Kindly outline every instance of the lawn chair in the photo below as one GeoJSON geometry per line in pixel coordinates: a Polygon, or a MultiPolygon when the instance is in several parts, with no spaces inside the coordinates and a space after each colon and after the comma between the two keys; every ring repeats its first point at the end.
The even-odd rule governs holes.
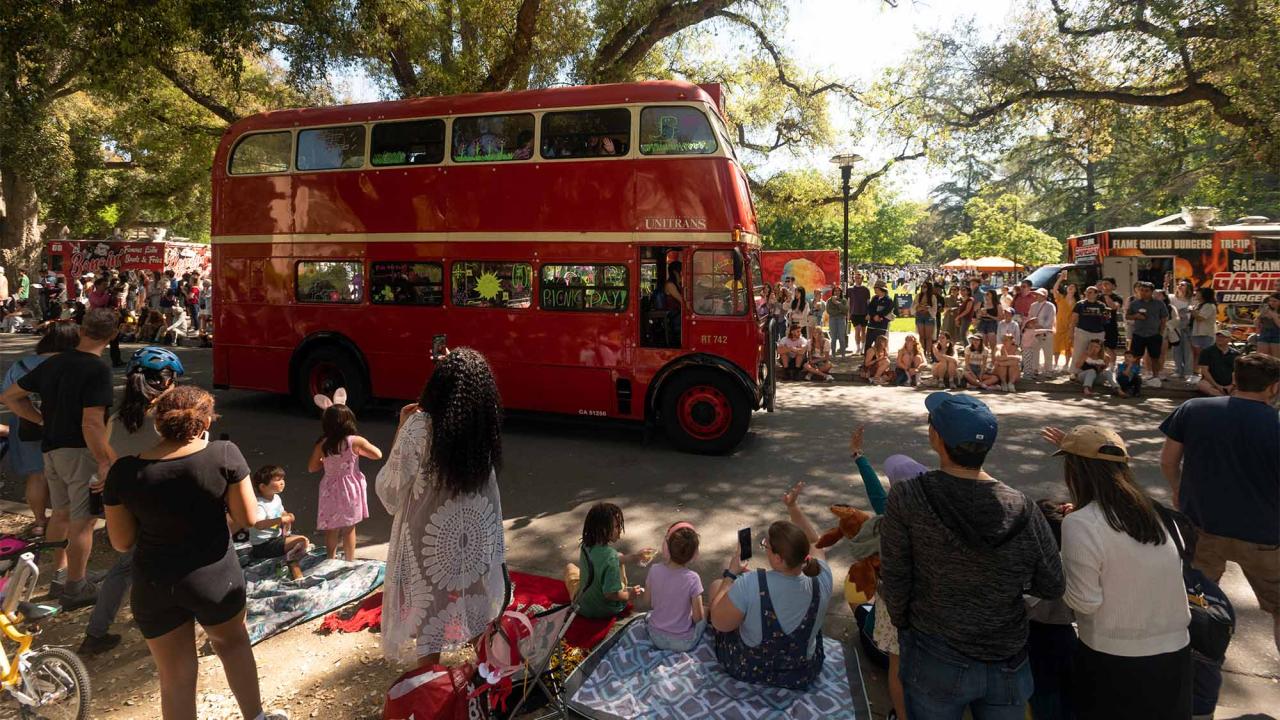
{"type": "Polygon", "coordinates": [[[569,712],[561,695],[562,688],[558,682],[552,682],[556,690],[548,685],[545,677],[553,654],[562,643],[567,632],[578,614],[582,592],[593,582],[594,570],[589,554],[584,552],[580,554],[585,560],[585,579],[580,583],[574,596],[569,604],[551,608],[537,615],[531,642],[532,651],[525,657],[526,678],[521,699],[507,717],[516,718],[523,707],[529,700],[535,689],[540,690],[547,699],[547,707],[551,712],[537,716],[536,720],[547,720],[551,718],[569,719],[569,712]]]}

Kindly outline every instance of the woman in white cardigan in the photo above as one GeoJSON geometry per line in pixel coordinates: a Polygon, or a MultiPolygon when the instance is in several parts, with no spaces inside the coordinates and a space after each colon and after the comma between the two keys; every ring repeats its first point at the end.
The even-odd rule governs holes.
{"type": "Polygon", "coordinates": [[[1191,717],[1192,664],[1188,628],[1190,617],[1179,554],[1157,505],[1135,482],[1124,441],[1112,430],[1095,426],[1080,426],[1068,433],[1049,427],[1043,433],[1064,458],[1066,484],[1075,508],[1063,521],[1061,547],[1066,586],[1064,601],[1075,611],[1080,639],[1073,665],[1073,703],[1079,719],[1184,720],[1191,717]]]}

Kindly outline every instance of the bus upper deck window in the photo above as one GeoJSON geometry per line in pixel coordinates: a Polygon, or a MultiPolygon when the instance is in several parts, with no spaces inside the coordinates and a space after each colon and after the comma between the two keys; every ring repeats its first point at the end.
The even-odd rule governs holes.
{"type": "Polygon", "coordinates": [[[279,132],[261,133],[246,136],[239,141],[232,152],[229,170],[232,175],[288,172],[289,160],[292,143],[292,134],[288,130],[279,132]]]}
{"type": "Polygon", "coordinates": [[[362,125],[319,128],[299,131],[296,164],[296,168],[300,171],[359,168],[363,166],[365,149],[365,129],[362,125]]]}
{"type": "Polygon", "coordinates": [[[533,155],[534,129],[534,118],[532,114],[513,114],[456,118],[453,122],[452,159],[456,162],[488,162],[532,159],[533,155]]]}
{"type": "Polygon", "coordinates": [[[371,135],[370,164],[374,166],[437,164],[443,161],[445,140],[445,122],[437,119],[415,121],[379,123],[373,127],[371,135]]]}
{"type": "Polygon", "coordinates": [[[626,155],[629,150],[631,119],[630,110],[623,108],[610,108],[579,111],[546,113],[542,118],[541,153],[544,158],[552,159],[619,156],[626,155]]]}
{"type": "Polygon", "coordinates": [[[640,152],[646,155],[692,155],[713,153],[718,149],[714,132],[705,114],[697,108],[685,106],[647,107],[642,110],[640,124],[640,152]]]}

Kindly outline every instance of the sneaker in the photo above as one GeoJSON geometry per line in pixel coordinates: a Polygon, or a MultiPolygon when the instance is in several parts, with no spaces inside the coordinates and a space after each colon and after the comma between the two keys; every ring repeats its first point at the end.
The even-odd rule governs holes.
{"type": "Polygon", "coordinates": [[[77,653],[82,656],[94,656],[111,650],[118,646],[122,639],[122,635],[108,633],[102,636],[86,635],[78,649],[77,653]]]}
{"type": "Polygon", "coordinates": [[[98,597],[99,586],[95,583],[91,581],[86,581],[80,591],[74,595],[68,595],[65,588],[62,593],[58,596],[58,600],[64,612],[69,612],[81,608],[96,604],[98,597]]]}
{"type": "Polygon", "coordinates": [[[284,710],[272,710],[263,712],[262,720],[290,720],[289,714],[284,710]]]}
{"type": "Polygon", "coordinates": [[[1158,378],[1153,378],[1145,382],[1146,386],[1154,388],[1160,388],[1162,385],[1162,381],[1158,378]]]}

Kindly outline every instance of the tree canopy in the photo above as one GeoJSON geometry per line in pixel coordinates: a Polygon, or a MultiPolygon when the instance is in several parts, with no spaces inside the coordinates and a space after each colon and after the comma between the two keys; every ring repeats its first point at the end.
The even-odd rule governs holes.
{"type": "Polygon", "coordinates": [[[1039,0],[994,33],[967,23],[922,35],[907,59],[868,84],[798,64],[787,51],[788,4],[782,0],[159,0],[141,3],[124,0],[11,0],[0,12],[0,179],[6,216],[0,247],[6,265],[33,259],[43,223],[93,237],[133,222],[165,223],[181,235],[208,236],[208,165],[226,124],[263,109],[334,102],[333,71],[359,69],[389,98],[672,77],[725,85],[727,113],[770,246],[837,247],[842,234],[838,171],[827,165],[804,169],[804,159],[858,146],[870,157],[854,174],[850,253],[858,260],[903,261],[922,255],[937,260],[996,244],[1024,253],[1023,261],[1054,255],[1047,239],[1149,220],[1188,204],[1217,205],[1225,216],[1278,213],[1280,185],[1280,0],[1039,0]],[[943,171],[944,177],[925,204],[902,200],[886,182],[912,161],[943,171]]]}

